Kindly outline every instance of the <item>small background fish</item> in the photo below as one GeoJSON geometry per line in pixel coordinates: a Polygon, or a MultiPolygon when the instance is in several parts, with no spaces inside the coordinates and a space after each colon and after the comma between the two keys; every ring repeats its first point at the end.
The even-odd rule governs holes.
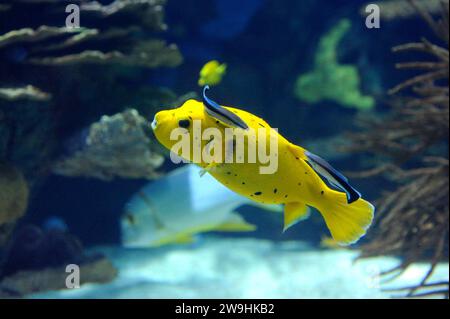
{"type": "Polygon", "coordinates": [[[226,72],[227,66],[226,64],[220,64],[217,60],[213,60],[208,62],[204,65],[200,71],[200,76],[198,81],[198,85],[201,86],[209,85],[212,86],[219,84],[222,80],[222,79],[226,72]]]}
{"type": "Polygon", "coordinates": [[[256,226],[248,223],[234,210],[244,204],[251,204],[262,207],[271,211],[282,211],[281,205],[259,205],[229,190],[208,174],[200,176],[201,169],[194,165],[188,164],[173,171],[163,178],[149,184],[136,193],[126,205],[121,221],[122,239],[122,244],[127,247],[147,247],[178,243],[192,243],[196,234],[209,231],[244,232],[256,230],[256,226]]]}

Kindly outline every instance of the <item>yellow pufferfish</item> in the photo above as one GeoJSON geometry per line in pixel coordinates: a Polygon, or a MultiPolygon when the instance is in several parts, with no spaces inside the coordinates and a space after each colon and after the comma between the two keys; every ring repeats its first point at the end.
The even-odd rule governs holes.
{"type": "MultiPolygon", "coordinates": [[[[375,209],[372,204],[361,198],[361,194],[351,186],[346,178],[320,157],[290,142],[276,132],[278,139],[278,169],[272,174],[260,174],[258,161],[254,162],[246,161],[242,163],[222,161],[213,165],[202,160],[198,164],[225,186],[239,194],[261,203],[270,204],[284,204],[284,230],[310,215],[308,207],[314,207],[321,213],[334,240],[341,245],[346,245],[354,243],[365,234],[373,219],[375,209]]],[[[158,141],[170,151],[177,141],[169,139],[171,132],[175,129],[183,128],[189,136],[192,147],[194,142],[193,121],[200,121],[202,130],[209,128],[216,128],[224,135],[225,128],[233,128],[237,130],[258,129],[265,128],[267,140],[272,128],[262,119],[248,112],[231,107],[221,106],[206,96],[207,85],[203,91],[203,101],[199,101],[191,99],[178,108],[160,111],[155,116],[151,126],[158,141]]],[[[201,149],[206,148],[211,141],[201,139],[201,149]]],[[[249,147],[250,139],[245,140],[244,148],[249,147]]],[[[192,161],[194,156],[191,152],[186,160],[192,161]]],[[[230,141],[223,141],[224,145],[230,141]]],[[[258,144],[258,138],[254,143],[258,144]]]]}

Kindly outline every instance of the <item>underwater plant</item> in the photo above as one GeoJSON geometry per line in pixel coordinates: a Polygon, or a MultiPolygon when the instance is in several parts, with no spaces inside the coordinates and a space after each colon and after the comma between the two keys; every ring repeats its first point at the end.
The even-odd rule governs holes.
{"type": "Polygon", "coordinates": [[[337,48],[341,40],[351,27],[351,22],[347,19],[343,19],[326,34],[321,37],[314,59],[314,69],[308,73],[302,74],[296,80],[294,91],[295,96],[302,101],[310,103],[316,103],[323,100],[328,100],[333,101],[343,106],[363,110],[372,109],[375,103],[374,99],[370,96],[363,95],[360,91],[360,78],[357,67],[353,65],[344,65],[339,63],[337,57],[337,48]]]}
{"type": "Polygon", "coordinates": [[[437,295],[449,296],[449,282],[428,282],[438,262],[448,260],[449,220],[449,160],[448,155],[449,127],[449,89],[448,85],[449,65],[449,1],[442,1],[441,17],[437,21],[414,1],[409,1],[432,29],[443,45],[435,44],[423,39],[419,42],[400,45],[393,48],[393,52],[409,52],[418,51],[428,54],[429,60],[400,63],[395,66],[399,69],[418,70],[423,72],[399,84],[388,92],[392,95],[410,89],[409,95],[395,99],[389,115],[381,120],[373,120],[366,122],[364,131],[351,136],[354,143],[348,150],[367,152],[386,158],[385,164],[357,174],[362,177],[385,174],[393,179],[396,186],[392,191],[386,192],[379,199],[375,226],[369,234],[370,241],[362,246],[360,258],[390,254],[402,256],[402,260],[399,265],[382,273],[384,275],[393,275],[392,279],[403,273],[413,262],[428,261],[430,265],[429,270],[418,285],[403,288],[409,297],[437,295]]]}

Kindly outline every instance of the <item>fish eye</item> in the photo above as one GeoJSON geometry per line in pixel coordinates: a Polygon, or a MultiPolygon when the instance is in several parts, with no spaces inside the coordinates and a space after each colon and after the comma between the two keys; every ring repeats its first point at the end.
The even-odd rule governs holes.
{"type": "Polygon", "coordinates": [[[180,119],[178,123],[179,127],[185,128],[189,128],[190,124],[190,121],[187,119],[182,119],[181,121],[180,119]]]}

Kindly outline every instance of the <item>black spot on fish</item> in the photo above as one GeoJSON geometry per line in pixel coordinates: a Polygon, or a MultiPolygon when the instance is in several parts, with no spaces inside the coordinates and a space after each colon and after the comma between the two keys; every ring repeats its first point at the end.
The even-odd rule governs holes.
{"type": "Polygon", "coordinates": [[[324,191],[322,189],[321,194],[322,195],[324,195],[324,191]]]}
{"type": "Polygon", "coordinates": [[[216,122],[216,124],[219,124],[220,123],[217,119],[216,122]]]}
{"type": "Polygon", "coordinates": [[[229,171],[225,174],[230,175],[231,175],[231,171],[230,173],[229,171]]]}
{"type": "Polygon", "coordinates": [[[235,177],[237,177],[237,174],[234,174],[235,177]]]}
{"type": "Polygon", "coordinates": [[[245,185],[245,182],[242,182],[242,185],[245,185]]]}
{"type": "Polygon", "coordinates": [[[273,191],[274,194],[277,193],[277,189],[276,187],[273,191]]]}
{"type": "Polygon", "coordinates": [[[262,192],[260,191],[256,192],[255,191],[254,195],[258,196],[262,194],[262,192]]]}
{"type": "Polygon", "coordinates": [[[180,119],[178,123],[179,127],[185,128],[188,128],[190,125],[190,121],[187,119],[182,119],[181,121],[180,119]]]}
{"type": "Polygon", "coordinates": [[[192,120],[192,117],[190,116],[187,117],[191,120],[192,120]]]}
{"type": "Polygon", "coordinates": [[[296,160],[299,160],[299,157],[296,157],[296,160]]]}
{"type": "Polygon", "coordinates": [[[258,123],[261,127],[265,127],[263,124],[259,123],[258,123]]]}
{"type": "Polygon", "coordinates": [[[308,175],[308,172],[305,171],[305,175],[308,175]]]}
{"type": "Polygon", "coordinates": [[[303,184],[300,182],[299,181],[298,186],[301,186],[303,184]]]}
{"type": "Polygon", "coordinates": [[[285,198],[289,197],[288,196],[287,193],[284,197],[285,198]]]}

